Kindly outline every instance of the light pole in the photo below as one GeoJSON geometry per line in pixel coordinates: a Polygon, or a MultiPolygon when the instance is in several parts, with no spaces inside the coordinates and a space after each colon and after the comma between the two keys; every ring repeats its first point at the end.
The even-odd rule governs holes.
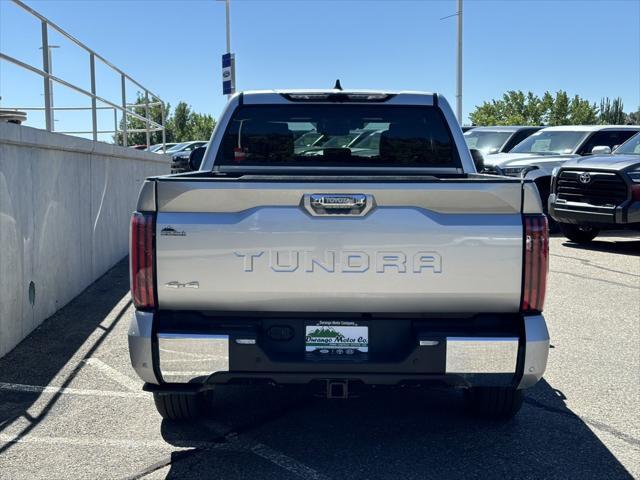
{"type": "Polygon", "coordinates": [[[457,68],[456,109],[456,113],[459,124],[461,125],[463,121],[462,114],[462,44],[463,12],[463,0],[458,0],[457,23],[457,68]]]}
{"type": "Polygon", "coordinates": [[[463,14],[463,0],[457,0],[457,4],[458,8],[456,13],[441,18],[441,20],[457,16],[457,49],[456,82],[456,116],[459,123],[461,125],[463,120],[462,115],[462,30],[463,26],[462,22],[463,14]]]}
{"type": "Polygon", "coordinates": [[[226,53],[223,57],[222,65],[223,69],[223,93],[226,93],[228,100],[234,92],[235,94],[235,57],[231,52],[230,14],[230,0],[220,0],[225,1],[226,17],[226,53]]]}
{"type": "Polygon", "coordinates": [[[226,14],[226,47],[227,53],[231,53],[231,47],[230,26],[230,0],[225,0],[226,14]]]}

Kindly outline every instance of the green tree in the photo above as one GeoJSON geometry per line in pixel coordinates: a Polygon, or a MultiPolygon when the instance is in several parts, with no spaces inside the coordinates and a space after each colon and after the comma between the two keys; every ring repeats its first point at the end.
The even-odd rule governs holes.
{"type": "Polygon", "coordinates": [[[630,112],[627,116],[625,124],[636,125],[640,125],[640,105],[635,112],[630,112]]]}
{"type": "Polygon", "coordinates": [[[600,124],[619,125],[626,123],[627,115],[624,113],[622,100],[619,96],[611,101],[607,96],[606,98],[601,99],[599,113],[598,121],[600,124]]]}
{"type": "Polygon", "coordinates": [[[176,107],[173,117],[167,122],[167,127],[172,133],[174,142],[182,142],[191,140],[190,135],[190,130],[189,121],[191,114],[191,108],[184,102],[179,102],[176,107]]]}
{"type": "Polygon", "coordinates": [[[568,94],[561,90],[554,95],[546,91],[541,98],[531,92],[524,93],[520,91],[508,91],[498,100],[492,100],[479,106],[470,114],[470,118],[475,125],[564,125],[573,123],[584,124],[597,124],[597,106],[576,95],[570,100],[568,94]]]}
{"type": "Polygon", "coordinates": [[[544,112],[545,114],[543,99],[541,99],[531,92],[527,92],[527,98],[525,104],[524,111],[524,115],[526,123],[532,125],[539,125],[543,124],[544,120],[544,112]]]}
{"type": "Polygon", "coordinates": [[[469,116],[474,125],[502,125],[502,114],[499,110],[499,105],[497,101],[494,100],[490,102],[485,102],[481,105],[476,107],[476,108],[469,116]]]}
{"type": "MultiPolygon", "coordinates": [[[[211,115],[195,113],[185,102],[179,102],[173,114],[171,114],[169,105],[165,105],[165,132],[166,142],[181,142],[195,140],[208,140],[216,124],[215,120],[211,115]]],[[[127,115],[127,145],[134,145],[146,144],[146,131],[134,132],[132,130],[142,130],[146,128],[146,121],[127,115]]],[[[149,106],[150,119],[162,125],[162,113],[160,105],[149,106]]],[[[133,110],[141,116],[145,116],[146,109],[144,97],[139,92],[133,110]]],[[[162,131],[150,133],[150,144],[162,143],[162,131]]],[[[116,142],[121,145],[123,141],[123,134],[124,120],[121,119],[118,134],[114,137],[116,142]]]]}
{"type": "Polygon", "coordinates": [[[503,97],[502,115],[503,115],[505,124],[522,124],[526,122],[525,115],[526,106],[525,103],[526,102],[524,93],[521,91],[508,91],[503,97]]]}
{"type": "Polygon", "coordinates": [[[216,123],[211,115],[205,114],[192,113],[189,121],[191,134],[191,138],[195,140],[208,140],[210,137],[215,127],[216,123]]]}
{"type": "MultiPolygon", "coordinates": [[[[146,122],[130,115],[127,115],[127,145],[135,145],[146,144],[146,132],[134,132],[131,130],[141,130],[146,128],[146,122]]],[[[146,101],[144,96],[139,91],[134,105],[137,105],[130,108],[139,115],[146,117],[146,101]]],[[[160,104],[149,105],[149,118],[158,124],[162,124],[162,110],[160,104]]],[[[150,132],[150,144],[162,143],[162,131],[150,132]]],[[[122,131],[124,127],[124,118],[119,121],[119,131],[115,139],[118,144],[123,144],[123,135],[122,131]]],[[[170,105],[165,103],[165,118],[168,118],[170,114],[170,105]]],[[[172,141],[167,131],[167,135],[166,142],[172,141]]]]}
{"type": "Polygon", "coordinates": [[[569,97],[565,91],[559,90],[556,94],[553,104],[549,114],[549,125],[565,125],[570,124],[569,117],[569,97]]]}
{"type": "Polygon", "coordinates": [[[591,125],[597,123],[596,106],[588,101],[583,99],[582,99],[576,94],[571,101],[569,107],[569,120],[572,125],[591,125]]]}
{"type": "Polygon", "coordinates": [[[216,124],[212,116],[207,114],[200,114],[192,111],[191,107],[184,102],[179,102],[176,107],[173,115],[169,120],[167,124],[167,128],[172,134],[173,141],[178,142],[197,140],[208,140],[216,124]]]}
{"type": "Polygon", "coordinates": [[[550,112],[552,111],[554,104],[554,97],[550,92],[546,91],[543,95],[541,102],[540,108],[542,113],[542,120],[541,124],[548,125],[550,124],[550,112]]]}

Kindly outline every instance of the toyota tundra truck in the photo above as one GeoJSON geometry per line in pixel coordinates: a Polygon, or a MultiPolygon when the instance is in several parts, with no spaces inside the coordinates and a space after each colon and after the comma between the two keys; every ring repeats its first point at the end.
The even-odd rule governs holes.
{"type": "Polygon", "coordinates": [[[354,390],[370,386],[445,385],[464,390],[469,406],[483,416],[506,419],[516,414],[522,404],[523,390],[537,384],[546,368],[550,340],[543,313],[548,265],[547,222],[535,184],[530,180],[479,174],[448,102],[441,95],[417,92],[349,91],[334,89],[309,91],[261,91],[238,93],[230,99],[205,151],[198,171],[150,178],[143,184],[131,223],[131,289],[135,309],[128,336],[131,362],[164,419],[189,420],[209,411],[217,385],[247,383],[315,386],[329,398],[347,399],[354,390]],[[330,137],[351,135],[366,130],[380,132],[379,141],[364,149],[341,146],[302,151],[294,148],[294,133],[309,132],[330,137]]]}
{"type": "Polygon", "coordinates": [[[572,160],[553,170],[549,203],[549,212],[557,221],[563,234],[570,240],[577,243],[589,243],[603,230],[627,229],[640,231],[640,133],[638,133],[610,154],[596,155],[572,160]]]}

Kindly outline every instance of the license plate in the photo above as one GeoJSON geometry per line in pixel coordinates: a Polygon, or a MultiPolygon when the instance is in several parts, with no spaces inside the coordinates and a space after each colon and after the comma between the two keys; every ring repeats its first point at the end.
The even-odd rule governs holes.
{"type": "Polygon", "coordinates": [[[311,325],[306,325],[305,348],[306,352],[313,352],[343,354],[349,355],[358,352],[368,353],[368,326],[358,325],[354,322],[326,321],[311,325]]]}

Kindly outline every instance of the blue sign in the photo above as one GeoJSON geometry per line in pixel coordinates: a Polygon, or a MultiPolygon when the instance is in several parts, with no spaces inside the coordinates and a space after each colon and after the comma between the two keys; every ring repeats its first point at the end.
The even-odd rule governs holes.
{"type": "Polygon", "coordinates": [[[223,90],[223,94],[227,95],[235,93],[235,55],[231,53],[227,53],[222,55],[222,72],[223,90]]]}

